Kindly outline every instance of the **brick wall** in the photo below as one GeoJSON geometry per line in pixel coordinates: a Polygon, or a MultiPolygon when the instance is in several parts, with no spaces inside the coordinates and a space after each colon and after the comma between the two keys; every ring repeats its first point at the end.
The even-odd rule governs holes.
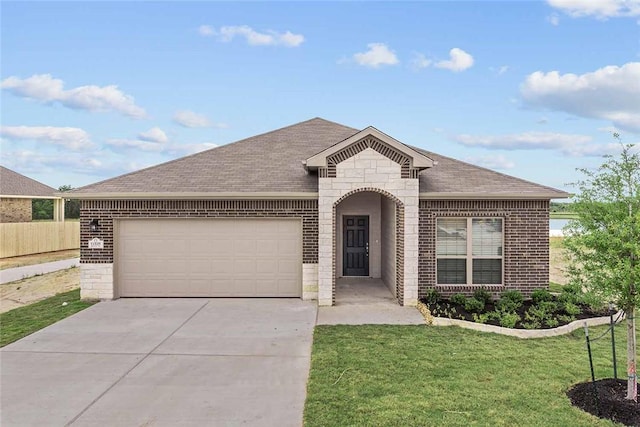
{"type": "Polygon", "coordinates": [[[28,222],[32,221],[32,203],[31,199],[17,198],[2,198],[0,201],[0,223],[28,222]]]}
{"type": "Polygon", "coordinates": [[[289,217],[302,218],[303,228],[303,263],[318,263],[318,200],[224,201],[215,200],[195,201],[130,200],[84,200],[81,205],[80,221],[81,255],[81,263],[113,263],[113,252],[114,244],[113,227],[114,219],[123,218],[214,218],[218,217],[231,218],[266,218],[289,217]],[[96,236],[104,241],[104,249],[88,249],[86,242],[96,236]],[[99,232],[90,234],[89,223],[93,219],[99,219],[99,232]]]}
{"type": "MultiPolygon", "coordinates": [[[[505,290],[515,289],[527,296],[535,289],[548,287],[549,281],[549,200],[519,201],[493,201],[425,200],[419,202],[419,297],[423,296],[428,289],[436,286],[436,253],[435,249],[436,219],[440,217],[496,217],[503,218],[504,230],[504,250],[503,254],[504,270],[503,286],[485,287],[495,295],[505,290]]],[[[438,291],[446,297],[459,292],[469,295],[479,286],[437,286],[438,291]]]]}

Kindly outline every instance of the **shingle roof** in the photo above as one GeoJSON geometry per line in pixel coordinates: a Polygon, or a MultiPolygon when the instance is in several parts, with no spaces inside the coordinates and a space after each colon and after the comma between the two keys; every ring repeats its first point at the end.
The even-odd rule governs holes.
{"type": "Polygon", "coordinates": [[[432,168],[423,170],[419,175],[420,193],[445,193],[450,194],[455,193],[468,194],[472,193],[474,197],[482,198],[486,194],[496,195],[507,194],[519,194],[523,196],[546,195],[550,198],[563,198],[568,197],[568,193],[562,191],[474,165],[421,149],[414,148],[435,161],[436,165],[432,168]]]}
{"type": "MultiPolygon", "coordinates": [[[[81,197],[96,195],[118,198],[119,194],[169,193],[314,193],[318,191],[318,175],[308,173],[303,166],[303,161],[323,150],[355,134],[359,130],[319,118],[310,120],[145,169],[83,187],[71,192],[81,197]]],[[[511,193],[518,192],[543,195],[549,198],[566,197],[566,193],[429,152],[418,148],[418,150],[439,163],[435,166],[420,173],[420,192],[467,193],[511,193]]]]}
{"type": "Polygon", "coordinates": [[[28,177],[27,177],[0,165],[0,195],[5,196],[16,196],[49,197],[53,198],[57,190],[28,177]]]}

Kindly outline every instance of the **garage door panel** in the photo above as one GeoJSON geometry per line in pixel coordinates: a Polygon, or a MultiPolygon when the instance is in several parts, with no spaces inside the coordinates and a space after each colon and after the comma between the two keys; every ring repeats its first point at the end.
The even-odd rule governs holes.
{"type": "Polygon", "coordinates": [[[119,221],[118,227],[116,259],[117,285],[121,296],[151,296],[250,297],[254,296],[291,297],[301,296],[302,235],[300,220],[259,219],[141,219],[119,221]]]}

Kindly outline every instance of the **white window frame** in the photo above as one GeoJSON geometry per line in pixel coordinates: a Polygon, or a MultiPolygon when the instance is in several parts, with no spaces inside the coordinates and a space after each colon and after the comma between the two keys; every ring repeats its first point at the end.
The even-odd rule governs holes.
{"type": "Polygon", "coordinates": [[[445,286],[476,286],[480,287],[485,286],[502,286],[504,281],[504,254],[505,250],[504,245],[505,223],[504,218],[500,217],[436,217],[436,224],[435,242],[436,246],[436,285],[445,286]],[[438,255],[437,247],[438,243],[437,236],[437,231],[438,221],[442,219],[464,219],[467,221],[466,226],[467,233],[466,240],[466,255],[438,255]],[[501,237],[501,255],[483,255],[473,256],[473,219],[477,220],[496,219],[501,221],[502,228],[501,237]],[[473,259],[501,259],[501,283],[481,284],[473,284],[473,259]],[[460,284],[438,283],[438,259],[466,259],[466,284],[460,284]]]}

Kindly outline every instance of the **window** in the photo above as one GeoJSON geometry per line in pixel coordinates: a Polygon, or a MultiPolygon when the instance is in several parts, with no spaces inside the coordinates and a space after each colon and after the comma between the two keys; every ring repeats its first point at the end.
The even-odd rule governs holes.
{"type": "Polygon", "coordinates": [[[437,267],[437,283],[444,285],[491,285],[502,284],[503,246],[503,220],[499,218],[438,218],[437,222],[436,245],[437,267]]]}

